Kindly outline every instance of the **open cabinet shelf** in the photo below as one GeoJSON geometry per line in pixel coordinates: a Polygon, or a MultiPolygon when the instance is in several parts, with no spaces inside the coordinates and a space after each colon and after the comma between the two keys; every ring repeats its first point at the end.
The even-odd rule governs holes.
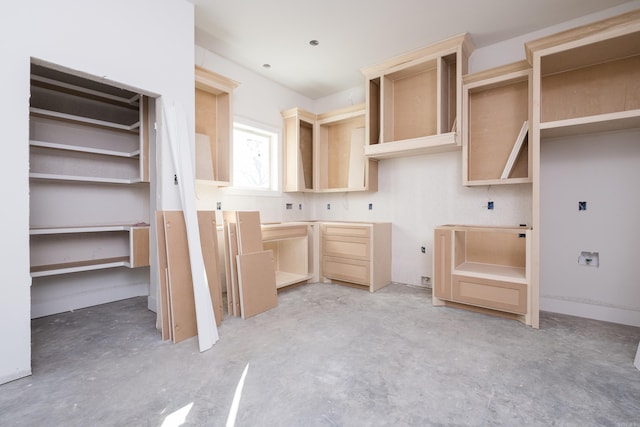
{"type": "Polygon", "coordinates": [[[366,97],[367,111],[365,156],[377,159],[433,153],[459,149],[461,144],[457,132],[457,123],[461,113],[462,76],[467,70],[467,61],[472,49],[470,39],[466,33],[409,53],[392,58],[382,63],[362,70],[367,82],[366,87],[366,97]]]}
{"type": "Polygon", "coordinates": [[[317,164],[318,186],[317,191],[321,192],[342,191],[377,191],[377,162],[364,157],[365,135],[365,104],[361,104],[323,114],[318,115],[316,123],[317,135],[317,164]]]}
{"type": "Polygon", "coordinates": [[[239,84],[225,77],[200,67],[195,66],[195,125],[196,139],[195,143],[196,161],[196,179],[202,182],[211,183],[217,186],[229,186],[233,175],[231,171],[233,119],[232,93],[239,84]]]}
{"type": "Polygon", "coordinates": [[[457,225],[438,226],[434,231],[434,276],[433,305],[446,305],[450,303],[457,307],[487,310],[487,312],[513,318],[535,327],[532,316],[530,277],[530,229],[523,227],[500,227],[457,225]]]}
{"type": "Polygon", "coordinates": [[[525,60],[512,64],[464,76],[463,97],[463,112],[464,116],[462,133],[463,141],[463,184],[468,186],[521,183],[531,183],[530,165],[530,147],[528,143],[529,97],[531,82],[531,68],[525,60]]]}
{"type": "Polygon", "coordinates": [[[311,192],[315,190],[314,174],[315,156],[316,146],[314,138],[314,130],[316,115],[299,108],[292,108],[281,113],[283,120],[283,179],[285,192],[311,192]]]}
{"type": "Polygon", "coordinates": [[[313,278],[313,273],[310,268],[311,264],[309,254],[309,226],[304,223],[288,223],[284,224],[261,224],[263,250],[272,250],[274,262],[277,289],[300,283],[304,283],[313,278]]]}
{"type": "Polygon", "coordinates": [[[317,115],[298,108],[293,108],[282,112],[284,141],[283,170],[285,192],[332,192],[377,191],[377,162],[364,156],[365,137],[365,114],[364,103],[317,115]]]}
{"type": "Polygon", "coordinates": [[[32,248],[31,255],[31,277],[40,277],[119,267],[140,267],[149,265],[149,226],[111,225],[109,226],[49,227],[43,228],[34,228],[30,230],[32,248]],[[102,255],[90,257],[97,253],[102,255]]]}

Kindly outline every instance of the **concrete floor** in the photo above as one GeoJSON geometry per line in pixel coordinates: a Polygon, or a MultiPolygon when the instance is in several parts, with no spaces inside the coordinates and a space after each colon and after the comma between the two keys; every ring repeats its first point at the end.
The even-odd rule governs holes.
{"type": "Polygon", "coordinates": [[[155,314],[146,310],[146,298],[133,299],[40,319],[33,321],[33,376],[0,386],[0,426],[53,426],[158,426],[186,418],[185,425],[225,425],[239,379],[249,366],[237,413],[237,426],[366,426],[485,425],[640,426],[640,372],[632,365],[640,337],[638,328],[542,312],[540,330],[533,330],[516,322],[449,308],[432,307],[427,291],[394,284],[374,294],[338,285],[312,284],[280,292],[278,308],[250,319],[226,319],[219,330],[221,338],[212,350],[200,354],[195,338],[176,345],[161,341],[155,329],[155,314]]]}

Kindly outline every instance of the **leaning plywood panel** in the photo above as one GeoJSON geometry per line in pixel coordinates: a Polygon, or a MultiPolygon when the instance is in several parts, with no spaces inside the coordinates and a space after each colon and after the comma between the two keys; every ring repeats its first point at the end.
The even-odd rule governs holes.
{"type": "Polygon", "coordinates": [[[197,328],[194,295],[188,246],[184,216],[182,211],[164,211],[164,226],[167,256],[167,265],[169,284],[169,293],[171,312],[171,322],[173,342],[177,343],[197,335],[197,328]]]}
{"type": "Polygon", "coordinates": [[[262,243],[262,232],[260,222],[260,215],[258,211],[249,211],[245,212],[237,211],[236,215],[238,227],[237,229],[238,245],[238,254],[247,254],[256,252],[260,252],[263,250],[262,243]]]}
{"type": "Polygon", "coordinates": [[[205,267],[216,323],[219,327],[221,323],[224,315],[222,300],[222,295],[218,265],[218,257],[217,236],[215,216],[215,211],[198,211],[198,217],[200,237],[205,267]]]}
{"type": "Polygon", "coordinates": [[[271,251],[262,251],[253,253],[241,255],[237,256],[241,307],[242,318],[245,319],[266,311],[277,306],[277,293],[275,273],[273,259],[273,255],[271,251]]]}
{"type": "Polygon", "coordinates": [[[228,313],[234,316],[239,316],[240,305],[239,302],[237,282],[236,256],[238,252],[238,247],[236,229],[236,218],[235,211],[225,211],[223,214],[225,253],[225,270],[227,295],[228,313]]]}
{"type": "Polygon", "coordinates": [[[158,275],[160,282],[159,288],[160,300],[160,307],[157,311],[158,317],[158,325],[161,329],[162,335],[162,340],[171,340],[170,313],[168,289],[167,251],[165,233],[164,212],[160,211],[156,211],[156,223],[157,241],[158,275]]]}

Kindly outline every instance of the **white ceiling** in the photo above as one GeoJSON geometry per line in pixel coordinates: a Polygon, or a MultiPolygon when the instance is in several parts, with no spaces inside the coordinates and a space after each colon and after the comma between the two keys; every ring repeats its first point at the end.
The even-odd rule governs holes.
{"type": "Polygon", "coordinates": [[[189,0],[195,7],[197,44],[214,52],[312,99],[316,99],[360,85],[364,81],[360,69],[391,57],[468,31],[476,48],[484,46],[628,2],[628,0],[322,0],[189,0]],[[314,38],[321,44],[314,47],[308,43],[314,38]],[[267,69],[263,67],[266,62],[272,66],[267,69]]]}

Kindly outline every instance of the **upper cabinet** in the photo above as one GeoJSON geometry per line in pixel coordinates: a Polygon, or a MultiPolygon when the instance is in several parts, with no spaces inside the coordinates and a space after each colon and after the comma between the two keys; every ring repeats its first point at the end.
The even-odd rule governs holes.
{"type": "Polygon", "coordinates": [[[283,168],[284,192],[310,192],[314,191],[314,151],[315,153],[314,135],[315,115],[299,108],[292,108],[281,113],[283,118],[283,168]]]}
{"type": "Polygon", "coordinates": [[[530,165],[530,144],[528,144],[529,98],[531,83],[531,68],[527,61],[523,61],[464,76],[463,95],[463,113],[465,118],[462,122],[463,156],[463,185],[487,185],[531,182],[530,165]]]}
{"type": "Polygon", "coordinates": [[[282,112],[284,141],[284,164],[283,171],[285,192],[334,192],[357,191],[377,191],[377,161],[365,158],[364,153],[365,141],[365,105],[361,104],[318,115],[296,108],[282,112]]]}
{"type": "Polygon", "coordinates": [[[365,155],[370,158],[377,159],[432,153],[460,149],[461,141],[456,131],[458,119],[462,111],[462,75],[466,74],[468,58],[472,50],[471,40],[466,33],[409,53],[392,58],[382,63],[362,70],[366,80],[366,136],[365,155]]]}
{"type": "Polygon", "coordinates": [[[337,191],[377,191],[377,162],[364,157],[365,137],[365,111],[364,104],[354,106],[322,114],[317,116],[316,128],[317,132],[317,161],[318,191],[324,192],[337,191]]]}
{"type": "Polygon", "coordinates": [[[640,127],[640,25],[640,9],[625,14],[526,43],[527,58],[533,67],[534,88],[533,93],[533,121],[540,126],[538,137],[553,137],[640,127]]]}
{"type": "Polygon", "coordinates": [[[231,160],[233,120],[232,107],[232,92],[237,87],[237,83],[227,78],[200,67],[195,66],[195,120],[196,142],[195,146],[196,158],[196,179],[202,182],[209,182],[221,186],[230,185],[232,175],[231,170],[231,160]]]}

